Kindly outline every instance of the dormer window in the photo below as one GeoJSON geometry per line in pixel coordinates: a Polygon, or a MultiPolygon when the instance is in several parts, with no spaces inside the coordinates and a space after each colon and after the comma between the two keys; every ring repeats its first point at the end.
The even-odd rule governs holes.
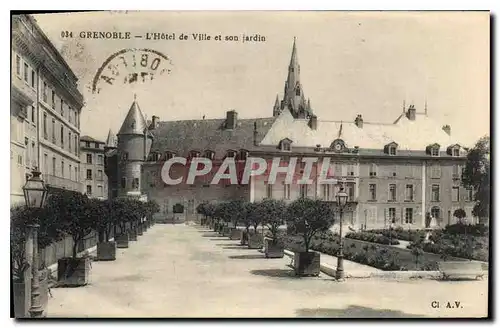
{"type": "Polygon", "coordinates": [[[393,156],[397,155],[397,150],[398,144],[394,142],[392,142],[388,144],[384,147],[384,152],[389,155],[393,156]]]}
{"type": "Polygon", "coordinates": [[[204,157],[208,159],[213,160],[214,156],[214,152],[210,150],[206,150],[204,153],[204,157]]]}
{"type": "Polygon", "coordinates": [[[447,154],[454,157],[459,157],[460,155],[460,145],[456,144],[454,145],[452,145],[447,148],[447,154]]]}
{"type": "Polygon", "coordinates": [[[279,149],[283,151],[291,151],[291,146],[292,140],[291,140],[287,138],[281,140],[279,144],[279,149]]]}
{"type": "Polygon", "coordinates": [[[166,152],[165,153],[165,159],[166,161],[172,159],[174,157],[174,153],[173,153],[169,151],[168,151],[166,152]]]}
{"type": "Polygon", "coordinates": [[[247,159],[248,155],[248,151],[244,150],[240,150],[239,154],[238,155],[238,160],[243,161],[245,161],[247,159]]]}
{"type": "Polygon", "coordinates": [[[296,90],[296,96],[300,96],[301,92],[300,91],[300,87],[297,87],[296,90]]]}
{"type": "Polygon", "coordinates": [[[428,146],[427,146],[426,150],[427,154],[432,155],[430,156],[436,157],[440,156],[440,145],[436,143],[428,146]]]}
{"type": "Polygon", "coordinates": [[[236,156],[236,152],[232,150],[228,150],[226,156],[228,158],[234,158],[236,156]]]}
{"type": "Polygon", "coordinates": [[[189,153],[189,157],[192,158],[200,157],[200,152],[196,151],[190,151],[189,153]]]}

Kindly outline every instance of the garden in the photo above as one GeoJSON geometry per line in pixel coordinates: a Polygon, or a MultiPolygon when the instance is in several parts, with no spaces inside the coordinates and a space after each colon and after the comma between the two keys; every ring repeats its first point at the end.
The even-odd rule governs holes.
{"type": "Polygon", "coordinates": [[[152,216],[160,210],[158,204],[153,201],[144,202],[134,199],[116,199],[111,201],[91,199],[85,195],[69,191],[51,193],[43,208],[35,209],[24,206],[18,206],[11,208],[11,258],[12,278],[14,285],[14,300],[16,317],[25,317],[30,303],[27,299],[31,277],[31,268],[32,258],[27,259],[26,248],[28,226],[38,224],[37,242],[39,270],[41,278],[42,297],[46,306],[49,278],[48,267],[57,263],[57,278],[56,287],[76,287],[88,284],[92,258],[85,250],[94,246],[98,249],[95,260],[102,261],[111,261],[116,259],[116,247],[128,247],[128,241],[137,240],[137,235],[142,235],[153,223],[152,216]]]}

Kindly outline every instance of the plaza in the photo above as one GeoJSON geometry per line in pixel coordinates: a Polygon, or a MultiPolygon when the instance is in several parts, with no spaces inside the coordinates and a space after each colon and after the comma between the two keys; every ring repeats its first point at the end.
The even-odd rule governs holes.
{"type": "Polygon", "coordinates": [[[399,281],[379,278],[359,279],[348,279],[343,282],[336,282],[332,277],[322,274],[315,278],[297,278],[289,266],[289,258],[266,259],[262,253],[239,245],[239,241],[229,240],[199,225],[168,225],[156,224],[127,249],[118,249],[116,262],[93,262],[89,285],[78,288],[52,288],[48,306],[48,317],[66,318],[85,317],[138,317],[142,318],[229,317],[243,318],[300,317],[332,317],[351,318],[384,317],[487,317],[488,280],[466,281],[444,281],[420,279],[399,281]],[[461,302],[459,308],[446,308],[447,302],[454,306],[455,301],[461,302]],[[439,302],[440,308],[433,307],[434,302],[439,302]]]}

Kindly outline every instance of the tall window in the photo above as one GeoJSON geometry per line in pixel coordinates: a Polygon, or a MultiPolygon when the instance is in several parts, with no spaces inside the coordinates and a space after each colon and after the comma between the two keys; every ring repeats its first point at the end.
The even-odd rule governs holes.
{"type": "Polygon", "coordinates": [[[467,188],[466,191],[466,201],[473,201],[474,199],[474,193],[472,188],[467,188]]]}
{"type": "Polygon", "coordinates": [[[396,184],[390,184],[389,187],[389,201],[396,201],[396,184]]]}
{"type": "Polygon", "coordinates": [[[87,169],[86,172],[86,179],[88,180],[92,180],[92,171],[91,169],[87,169]]]}
{"type": "Polygon", "coordinates": [[[35,109],[35,108],[32,104],[31,109],[31,121],[34,123],[36,123],[36,119],[37,117],[35,109]]]}
{"type": "Polygon", "coordinates": [[[272,199],[271,198],[273,197],[272,192],[272,190],[273,184],[269,184],[269,182],[266,186],[266,198],[272,199]]]}
{"type": "Polygon", "coordinates": [[[438,164],[433,164],[431,167],[431,178],[440,178],[441,176],[441,166],[438,164]]]}
{"type": "Polygon", "coordinates": [[[330,191],[331,189],[329,184],[324,184],[322,185],[323,193],[323,200],[327,201],[330,200],[330,191]]]}
{"type": "Polygon", "coordinates": [[[55,91],[53,90],[51,90],[51,106],[54,110],[56,106],[56,102],[55,91]]]}
{"type": "Polygon", "coordinates": [[[35,143],[33,140],[31,143],[31,158],[32,162],[31,164],[32,166],[36,166],[36,159],[37,157],[35,151],[35,143]]]}
{"type": "Polygon", "coordinates": [[[454,202],[458,202],[459,200],[459,187],[457,186],[453,186],[452,189],[452,201],[454,202]]]}
{"type": "Polygon", "coordinates": [[[355,191],[354,184],[352,183],[350,183],[346,185],[346,191],[348,195],[348,201],[353,201],[354,199],[355,191]]]}
{"type": "Polygon", "coordinates": [[[284,184],[284,198],[286,199],[290,199],[290,184],[284,184]]]}
{"type": "Polygon", "coordinates": [[[454,164],[452,168],[452,177],[454,178],[458,178],[460,175],[460,166],[456,164],[454,164]]]}
{"type": "Polygon", "coordinates": [[[49,174],[48,161],[48,155],[46,154],[44,154],[44,160],[43,164],[44,172],[45,174],[49,174]]]}
{"type": "Polygon", "coordinates": [[[16,74],[19,76],[21,76],[21,59],[19,55],[16,55],[16,74]]]}
{"type": "Polygon", "coordinates": [[[139,189],[139,180],[138,178],[134,178],[132,182],[132,188],[135,189],[139,189]]]}
{"type": "Polygon", "coordinates": [[[72,170],[72,166],[73,165],[69,164],[69,179],[72,180],[72,173],[73,175],[72,170]]]}
{"type": "Polygon", "coordinates": [[[369,184],[369,194],[370,200],[376,200],[376,184],[369,184]]]}
{"type": "Polygon", "coordinates": [[[103,187],[99,185],[98,188],[98,197],[103,197],[103,187]]]}
{"type": "Polygon", "coordinates": [[[44,80],[43,84],[43,88],[42,92],[43,100],[46,104],[47,102],[47,84],[44,80]]]}
{"type": "Polygon", "coordinates": [[[47,124],[47,113],[44,112],[43,117],[43,127],[44,139],[48,139],[47,124]]]}
{"type": "Polygon", "coordinates": [[[121,188],[126,188],[127,182],[127,181],[126,177],[122,177],[121,180],[121,188]]]}
{"type": "Polygon", "coordinates": [[[26,136],[25,138],[25,151],[26,165],[29,165],[30,161],[30,156],[31,158],[30,154],[31,156],[29,149],[29,140],[26,136]]]}
{"type": "Polygon", "coordinates": [[[97,164],[103,165],[103,155],[97,155],[97,164]]]}
{"type": "Polygon", "coordinates": [[[432,147],[431,150],[431,156],[437,157],[438,155],[439,157],[439,148],[437,147],[432,147]]]}
{"type": "Polygon", "coordinates": [[[461,156],[460,155],[460,149],[456,147],[452,149],[452,156],[457,157],[461,156]]]}
{"type": "Polygon", "coordinates": [[[31,70],[31,87],[34,88],[36,87],[36,72],[33,70],[31,70]]]}
{"type": "Polygon", "coordinates": [[[56,124],[55,119],[52,119],[52,144],[53,142],[55,145],[56,140],[56,136],[55,138],[56,132],[55,132],[56,130],[56,124]]]}
{"type": "Polygon", "coordinates": [[[390,146],[389,149],[389,154],[393,156],[396,155],[396,146],[390,146]]]}
{"type": "Polygon", "coordinates": [[[78,152],[78,142],[76,134],[74,137],[74,147],[75,153],[77,156],[78,152]]]}
{"type": "Polygon", "coordinates": [[[61,97],[60,102],[60,112],[62,117],[64,117],[64,101],[61,97]]]}
{"type": "Polygon", "coordinates": [[[61,123],[60,135],[61,141],[61,147],[64,148],[64,127],[61,123]]]}
{"type": "Polygon", "coordinates": [[[52,159],[52,175],[56,176],[56,159],[54,156],[52,159]]]}
{"type": "Polygon", "coordinates": [[[79,179],[78,170],[76,166],[75,167],[74,169],[75,173],[74,177],[75,175],[75,181],[79,181],[79,179]]]}
{"type": "Polygon", "coordinates": [[[87,195],[91,196],[92,194],[92,187],[91,185],[87,185],[86,187],[86,191],[87,195]]]}
{"type": "Polygon", "coordinates": [[[69,151],[71,152],[72,147],[71,146],[71,142],[72,136],[71,132],[68,132],[68,143],[69,151]]]}
{"type": "Polygon", "coordinates": [[[65,160],[61,160],[61,177],[64,178],[65,176],[64,161],[65,160]]]}
{"type": "Polygon", "coordinates": [[[371,164],[370,167],[369,176],[371,177],[375,177],[377,174],[377,165],[375,164],[371,164]]]}
{"type": "Polygon", "coordinates": [[[405,223],[408,224],[413,224],[413,208],[406,208],[405,211],[405,223]]]}
{"type": "Polygon", "coordinates": [[[103,172],[102,170],[98,170],[97,179],[100,181],[104,180],[103,179],[103,172]]]}
{"type": "Polygon", "coordinates": [[[440,186],[438,185],[432,185],[431,199],[433,202],[437,202],[440,201],[440,186]]]}
{"type": "Polygon", "coordinates": [[[27,63],[24,63],[24,81],[28,83],[29,81],[29,67],[27,63]]]}
{"type": "Polygon", "coordinates": [[[408,183],[405,187],[405,200],[408,201],[413,201],[414,199],[414,192],[413,185],[409,184],[408,183]]]}
{"type": "Polygon", "coordinates": [[[86,156],[87,164],[92,164],[92,154],[87,154],[86,156]]]}
{"type": "Polygon", "coordinates": [[[334,174],[335,176],[339,176],[339,177],[343,175],[342,168],[342,164],[340,163],[335,163],[334,166],[334,174]]]}
{"type": "Polygon", "coordinates": [[[306,198],[307,196],[307,185],[300,185],[299,194],[300,198],[306,198]]]}
{"type": "Polygon", "coordinates": [[[348,164],[347,167],[347,175],[352,176],[354,175],[354,165],[352,164],[348,164]]]}
{"type": "Polygon", "coordinates": [[[396,208],[389,208],[388,212],[389,218],[388,218],[390,223],[391,223],[395,224],[396,222],[396,208]]]}

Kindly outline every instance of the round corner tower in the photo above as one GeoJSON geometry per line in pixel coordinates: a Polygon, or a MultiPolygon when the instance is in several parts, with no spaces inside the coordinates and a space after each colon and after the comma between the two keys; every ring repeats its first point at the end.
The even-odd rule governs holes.
{"type": "Polygon", "coordinates": [[[117,149],[118,163],[117,168],[118,184],[117,188],[118,196],[141,196],[141,168],[149,153],[152,142],[152,136],[148,128],[147,123],[141,110],[135,98],[117,135],[117,149]]]}

